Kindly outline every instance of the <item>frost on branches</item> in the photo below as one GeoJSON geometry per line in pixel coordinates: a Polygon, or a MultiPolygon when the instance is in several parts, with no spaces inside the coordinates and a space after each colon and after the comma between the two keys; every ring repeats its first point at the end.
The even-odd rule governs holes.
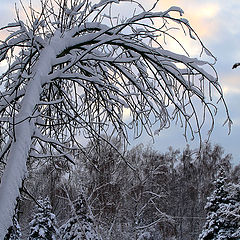
{"type": "MultiPolygon", "coordinates": [[[[109,137],[104,138],[101,136],[119,136],[127,141],[128,131],[132,129],[136,137],[140,136],[144,130],[152,136],[170,125],[171,120],[177,120],[185,129],[185,134],[192,137],[197,133],[201,138],[201,128],[207,124],[211,133],[214,123],[214,116],[216,112],[216,102],[212,102],[212,92],[225,104],[215,71],[211,63],[192,58],[174,34],[176,24],[188,37],[197,40],[203,52],[212,57],[202,43],[186,19],[182,18],[183,11],[176,6],[160,13],[155,10],[158,0],[150,10],[146,10],[132,0],[103,0],[96,4],[92,4],[87,0],[65,1],[40,0],[41,8],[32,6],[28,9],[25,5],[22,12],[26,14],[26,20],[21,19],[17,11],[17,20],[0,29],[8,34],[7,38],[0,43],[0,61],[8,62],[8,69],[0,76],[0,130],[3,141],[0,146],[0,163],[3,171],[0,188],[0,240],[4,237],[11,225],[17,198],[20,194],[19,190],[27,173],[26,164],[28,159],[32,160],[42,158],[52,159],[57,163],[60,158],[73,163],[75,158],[75,154],[86,142],[82,139],[110,141],[109,137]],[[112,8],[127,3],[138,11],[128,18],[115,17],[112,13],[112,8]],[[168,39],[172,39],[184,50],[182,55],[165,49],[164,41],[168,39]],[[130,113],[130,120],[124,121],[124,113],[127,108],[130,113]]],[[[226,108],[227,118],[226,122],[231,123],[226,108]]]]}
{"type": "Polygon", "coordinates": [[[89,213],[87,205],[85,200],[82,194],[78,197],[78,199],[73,202],[73,215],[67,222],[67,223],[62,226],[60,230],[61,238],[64,240],[99,240],[98,235],[95,229],[93,220],[90,214],[89,213]]]}
{"type": "Polygon", "coordinates": [[[58,238],[58,231],[56,225],[55,215],[52,212],[52,208],[48,198],[47,198],[43,200],[38,200],[37,210],[33,217],[33,219],[30,223],[30,235],[28,239],[29,240],[57,240],[58,238]]]}
{"type": "Polygon", "coordinates": [[[207,219],[204,227],[202,232],[199,237],[199,240],[240,240],[240,185],[236,185],[232,183],[226,184],[225,179],[223,172],[221,172],[218,178],[214,183],[216,187],[215,191],[212,194],[208,199],[206,206],[207,214],[207,219]]]}

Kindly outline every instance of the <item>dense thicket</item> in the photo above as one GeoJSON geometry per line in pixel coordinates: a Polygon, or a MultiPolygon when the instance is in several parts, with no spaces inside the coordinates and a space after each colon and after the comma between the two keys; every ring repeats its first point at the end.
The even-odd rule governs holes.
{"type": "MultiPolygon", "coordinates": [[[[36,198],[43,195],[49,195],[52,205],[60,226],[68,226],[70,231],[70,223],[74,223],[72,227],[74,232],[77,228],[74,224],[78,222],[70,220],[79,218],[82,222],[86,221],[92,231],[99,234],[103,239],[142,239],[167,240],[171,239],[184,240],[198,239],[206,220],[207,209],[204,208],[210,195],[215,188],[215,183],[220,169],[224,169],[227,182],[239,183],[239,167],[230,165],[231,155],[225,155],[222,148],[217,145],[205,144],[200,151],[191,149],[187,146],[183,152],[169,148],[169,151],[163,154],[149,147],[145,147],[141,144],[128,151],[125,157],[128,161],[123,160],[121,154],[121,143],[113,142],[115,149],[104,143],[100,144],[98,149],[89,143],[84,154],[79,154],[79,160],[74,168],[64,165],[60,167],[53,161],[43,161],[30,172],[30,177],[26,182],[20,209],[22,213],[19,220],[24,227],[29,220],[27,216],[31,208],[25,207],[31,205],[31,201],[26,193],[26,189],[36,198]],[[79,217],[73,216],[74,209],[72,204],[84,191],[85,215],[79,217]]],[[[29,234],[25,231],[25,235],[29,234]]]]}

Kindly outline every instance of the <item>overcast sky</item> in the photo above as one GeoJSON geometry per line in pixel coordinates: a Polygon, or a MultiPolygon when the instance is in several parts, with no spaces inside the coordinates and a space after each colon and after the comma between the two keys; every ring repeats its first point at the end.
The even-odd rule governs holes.
{"type": "MultiPolygon", "coordinates": [[[[220,107],[218,116],[217,114],[215,129],[210,139],[212,143],[217,143],[223,146],[226,153],[233,153],[234,161],[240,163],[240,142],[239,138],[240,128],[240,68],[232,70],[232,65],[236,62],[240,62],[240,48],[239,44],[240,36],[240,1],[234,0],[160,0],[157,10],[164,10],[171,6],[180,6],[185,12],[184,17],[188,19],[191,25],[196,31],[203,42],[218,60],[215,66],[219,76],[219,80],[224,92],[225,98],[227,102],[233,123],[232,132],[228,137],[228,127],[221,127],[225,119],[224,113],[220,107]]],[[[170,129],[162,131],[159,136],[155,138],[155,148],[164,151],[171,145],[176,148],[182,148],[186,143],[182,134],[183,130],[173,125],[170,129]]],[[[14,18],[14,4],[18,0],[0,0],[0,26],[5,25],[14,18]]],[[[152,0],[139,0],[147,9],[153,4],[152,0]]],[[[151,140],[145,136],[137,142],[151,143],[151,140]]],[[[199,143],[197,142],[187,142],[194,147],[199,143]]],[[[33,3],[39,0],[32,0],[33,3]]],[[[0,31],[0,38],[3,38],[0,31]]],[[[2,67],[0,63],[0,72],[2,67]]],[[[193,46],[192,51],[195,50],[193,46]]]]}

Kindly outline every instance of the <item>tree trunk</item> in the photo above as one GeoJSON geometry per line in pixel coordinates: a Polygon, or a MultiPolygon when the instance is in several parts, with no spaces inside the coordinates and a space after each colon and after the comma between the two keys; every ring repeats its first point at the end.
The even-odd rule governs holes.
{"type": "Polygon", "coordinates": [[[47,78],[47,73],[50,72],[51,66],[51,57],[47,58],[46,54],[47,56],[51,46],[50,45],[42,51],[41,55],[42,55],[33,70],[34,74],[27,87],[25,95],[18,115],[15,120],[14,136],[15,136],[10,148],[10,151],[5,169],[3,175],[1,179],[0,192],[0,239],[3,239],[8,229],[12,224],[12,220],[11,216],[13,216],[16,203],[16,199],[18,198],[20,194],[19,190],[21,187],[23,179],[26,177],[27,171],[26,164],[28,156],[35,130],[36,117],[33,117],[34,112],[39,103],[42,86],[47,78]]]}

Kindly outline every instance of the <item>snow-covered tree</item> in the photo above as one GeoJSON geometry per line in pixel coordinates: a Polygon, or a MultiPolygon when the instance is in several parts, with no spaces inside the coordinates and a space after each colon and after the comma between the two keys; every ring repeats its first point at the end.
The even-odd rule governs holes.
{"type": "Polygon", "coordinates": [[[67,223],[62,226],[60,230],[61,238],[64,240],[97,240],[99,239],[97,231],[96,231],[94,226],[94,222],[85,200],[83,194],[80,194],[78,198],[73,202],[73,215],[67,222],[67,223]]]}
{"type": "Polygon", "coordinates": [[[31,240],[57,240],[58,238],[58,230],[56,226],[56,221],[55,216],[52,212],[52,208],[50,202],[48,198],[46,198],[42,200],[38,200],[37,210],[33,217],[33,219],[30,223],[30,235],[28,239],[31,240]]]}
{"type": "Polygon", "coordinates": [[[240,240],[240,186],[232,183],[227,184],[223,172],[221,172],[215,183],[216,188],[212,194],[208,199],[206,206],[207,214],[207,219],[204,227],[202,232],[199,237],[199,240],[240,240]]]}
{"type": "MultiPolygon", "coordinates": [[[[12,223],[12,218],[22,182],[26,175],[26,163],[29,158],[46,158],[55,160],[63,157],[70,162],[74,162],[74,153],[82,147],[86,140],[79,141],[84,138],[100,140],[103,134],[127,138],[129,129],[133,129],[136,137],[140,136],[144,128],[150,136],[168,127],[172,119],[179,120],[185,128],[185,133],[194,136],[195,131],[201,136],[201,128],[210,122],[205,119],[211,119],[210,133],[214,124],[215,107],[211,94],[214,89],[226,107],[214,68],[212,63],[196,59],[187,52],[183,44],[175,35],[177,27],[198,43],[203,53],[213,57],[209,51],[202,43],[186,19],[182,18],[183,10],[175,6],[160,12],[155,11],[157,2],[147,11],[139,4],[131,0],[102,0],[95,4],[87,0],[63,1],[44,0],[35,10],[31,2],[28,11],[25,5],[22,11],[26,13],[26,21],[21,20],[18,10],[16,21],[0,29],[9,35],[0,45],[0,61],[7,61],[7,70],[0,76],[0,131],[4,142],[1,144],[0,163],[4,167],[0,188],[0,238],[4,237],[12,223]],[[136,10],[130,17],[116,18],[116,5],[128,3],[128,10],[133,5],[136,10]],[[176,42],[182,50],[182,54],[165,49],[165,44],[169,39],[176,42]],[[127,108],[130,112],[130,120],[124,121],[124,113],[127,108]]],[[[231,122],[227,110],[227,122],[231,122]]]]}

